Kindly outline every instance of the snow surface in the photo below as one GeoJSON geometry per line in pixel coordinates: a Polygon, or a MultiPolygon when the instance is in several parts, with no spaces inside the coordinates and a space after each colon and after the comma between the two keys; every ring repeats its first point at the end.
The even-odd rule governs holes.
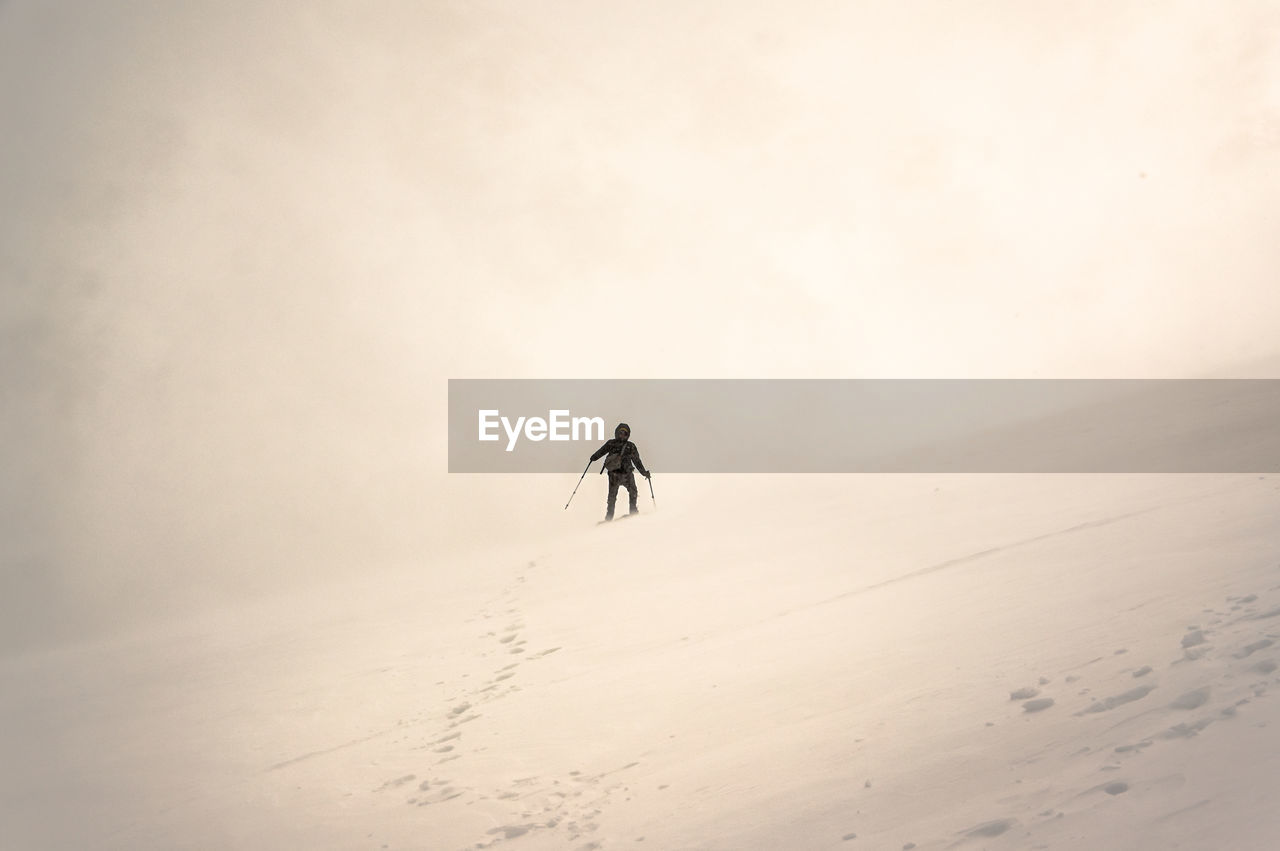
{"type": "Polygon", "coordinates": [[[1280,477],[1242,476],[1082,476],[714,477],[658,477],[661,504],[630,523],[594,526],[599,494],[587,489],[542,539],[243,604],[109,641],[13,656],[0,663],[0,723],[8,733],[1,816],[5,848],[128,849],[286,848],[401,849],[1274,848],[1280,840],[1280,725],[1274,695],[1280,658],[1280,477]]]}

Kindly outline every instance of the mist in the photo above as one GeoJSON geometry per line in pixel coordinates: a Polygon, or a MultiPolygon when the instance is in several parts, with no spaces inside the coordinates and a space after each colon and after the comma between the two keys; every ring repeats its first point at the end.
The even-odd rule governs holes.
{"type": "Polygon", "coordinates": [[[950,4],[739,3],[730,9],[667,3],[631,7],[574,2],[385,4],[9,2],[0,5],[0,292],[3,588],[0,640],[9,650],[93,635],[155,618],[410,564],[427,574],[448,553],[531,538],[553,523],[574,477],[449,477],[446,472],[446,379],[494,377],[1185,377],[1241,371],[1280,353],[1273,217],[1280,185],[1280,19],[1272,3],[950,4]]]}

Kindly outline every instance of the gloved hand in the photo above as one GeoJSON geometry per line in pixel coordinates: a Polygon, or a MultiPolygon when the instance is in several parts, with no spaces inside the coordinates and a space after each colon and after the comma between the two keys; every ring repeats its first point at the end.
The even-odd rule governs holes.
{"type": "Polygon", "coordinates": [[[646,470],[642,471],[642,475],[646,480],[650,479],[651,475],[650,471],[646,470]]]}

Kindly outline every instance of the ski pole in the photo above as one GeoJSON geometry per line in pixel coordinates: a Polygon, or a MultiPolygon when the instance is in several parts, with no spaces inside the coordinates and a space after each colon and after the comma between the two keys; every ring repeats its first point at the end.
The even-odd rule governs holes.
{"type": "Polygon", "coordinates": [[[656,499],[654,496],[652,481],[651,476],[653,471],[650,471],[650,476],[646,477],[647,481],[648,481],[651,493],[651,500],[653,504],[656,511],[656,499]]]}
{"type": "Polygon", "coordinates": [[[585,477],[586,472],[589,470],[590,464],[593,462],[589,461],[579,481],[569,499],[566,503],[565,507],[566,511],[570,503],[582,481],[585,477]]]}

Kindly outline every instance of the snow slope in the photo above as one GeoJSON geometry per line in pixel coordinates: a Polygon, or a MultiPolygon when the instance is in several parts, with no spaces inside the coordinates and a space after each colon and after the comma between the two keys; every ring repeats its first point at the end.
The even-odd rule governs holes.
{"type": "Polygon", "coordinates": [[[1280,837],[1280,726],[1273,694],[1280,657],[1280,478],[1255,476],[716,477],[720,499],[707,501],[689,479],[663,480],[661,509],[620,525],[594,527],[593,492],[545,540],[235,607],[119,640],[7,659],[0,668],[7,747],[3,818],[9,848],[698,848],[1271,848],[1280,837]]]}

